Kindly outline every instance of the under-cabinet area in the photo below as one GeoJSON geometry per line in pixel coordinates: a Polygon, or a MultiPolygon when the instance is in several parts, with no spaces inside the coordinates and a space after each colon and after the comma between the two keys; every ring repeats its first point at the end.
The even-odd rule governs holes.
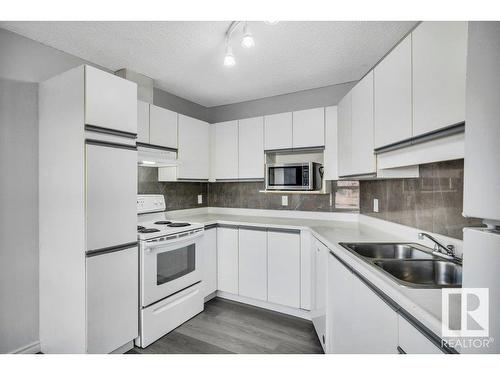
{"type": "Polygon", "coordinates": [[[462,21],[204,21],[67,21],[0,21],[0,147],[2,230],[0,237],[0,353],[87,354],[452,354],[500,354],[500,287],[498,281],[500,237],[500,123],[500,22],[462,21]]]}

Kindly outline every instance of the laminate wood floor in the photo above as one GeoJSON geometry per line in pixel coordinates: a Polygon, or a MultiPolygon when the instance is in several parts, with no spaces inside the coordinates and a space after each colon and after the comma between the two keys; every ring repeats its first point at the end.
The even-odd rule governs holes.
{"type": "Polygon", "coordinates": [[[261,354],[282,353],[295,354],[302,353],[315,354],[324,353],[311,322],[299,318],[219,298],[214,298],[206,303],[204,311],[144,349],[136,347],[128,352],[128,354],[222,354],[229,353],[252,354],[261,354]]]}

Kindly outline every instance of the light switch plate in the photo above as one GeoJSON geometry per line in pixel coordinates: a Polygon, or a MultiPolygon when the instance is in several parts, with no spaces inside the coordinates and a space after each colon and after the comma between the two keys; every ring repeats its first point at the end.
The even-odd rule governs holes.
{"type": "Polygon", "coordinates": [[[199,194],[197,200],[198,198],[198,204],[202,204],[203,202],[203,198],[201,194],[199,194]]]}
{"type": "Polygon", "coordinates": [[[379,211],[379,203],[378,199],[375,198],[373,201],[373,212],[374,212],[378,213],[379,211]]]}
{"type": "Polygon", "coordinates": [[[288,206],[288,196],[282,196],[282,206],[288,206]]]}

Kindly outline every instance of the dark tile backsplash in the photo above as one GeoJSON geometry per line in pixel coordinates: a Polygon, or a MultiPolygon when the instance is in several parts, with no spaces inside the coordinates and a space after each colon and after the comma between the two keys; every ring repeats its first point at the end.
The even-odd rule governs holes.
{"type": "Polygon", "coordinates": [[[360,212],[367,215],[421,229],[427,231],[438,233],[459,239],[463,238],[462,229],[466,226],[477,226],[482,223],[477,219],[466,219],[462,217],[463,199],[463,180],[464,168],[463,159],[457,160],[426,164],[420,166],[420,178],[404,179],[360,181],[360,212]],[[376,197],[379,201],[379,213],[373,212],[373,201],[376,197]]]}

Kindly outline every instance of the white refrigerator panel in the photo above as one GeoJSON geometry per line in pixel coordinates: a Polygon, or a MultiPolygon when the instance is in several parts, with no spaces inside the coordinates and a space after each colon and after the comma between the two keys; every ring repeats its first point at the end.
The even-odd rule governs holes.
{"type": "Polygon", "coordinates": [[[489,336],[494,339],[489,348],[483,347],[474,350],[470,349],[465,352],[484,353],[500,353],[500,249],[500,231],[491,231],[484,229],[465,228],[464,233],[463,285],[464,288],[489,288],[489,336]]]}

